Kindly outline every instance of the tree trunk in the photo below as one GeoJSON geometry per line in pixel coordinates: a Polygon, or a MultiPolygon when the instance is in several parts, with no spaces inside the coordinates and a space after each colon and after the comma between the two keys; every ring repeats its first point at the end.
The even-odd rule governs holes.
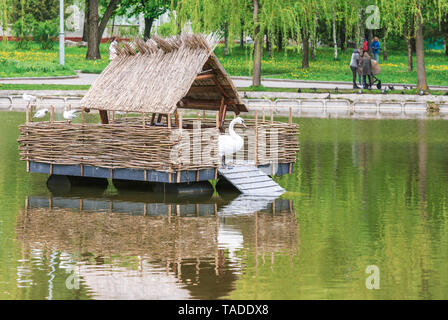
{"type": "Polygon", "coordinates": [[[309,33],[305,31],[304,33],[303,31],[302,42],[302,69],[306,69],[309,68],[309,33]]]}
{"type": "Polygon", "coordinates": [[[338,49],[336,33],[336,25],[335,18],[335,14],[333,11],[332,16],[332,22],[333,36],[334,54],[334,60],[337,60],[338,58],[338,49]]]}
{"type": "Polygon", "coordinates": [[[86,0],[85,3],[85,12],[83,30],[82,41],[87,42],[88,40],[88,31],[89,25],[88,21],[89,15],[89,0],[86,0]]]}
{"type": "Polygon", "coordinates": [[[417,89],[420,90],[424,90],[424,91],[428,90],[426,74],[424,55],[424,40],[422,26],[422,19],[419,15],[417,18],[416,42],[416,49],[417,71],[417,89]]]}
{"type": "Polygon", "coordinates": [[[283,51],[283,37],[282,32],[280,29],[278,32],[277,47],[278,51],[283,51]]]}
{"type": "Polygon", "coordinates": [[[411,40],[407,38],[406,39],[407,48],[408,54],[408,70],[410,73],[413,69],[413,62],[412,51],[412,47],[411,40]]]}
{"type": "Polygon", "coordinates": [[[365,38],[365,18],[364,9],[361,9],[360,14],[360,38],[358,44],[359,46],[359,43],[363,43],[363,42],[365,38]]]}
{"type": "Polygon", "coordinates": [[[266,49],[268,53],[269,58],[272,58],[272,37],[270,32],[268,31],[266,34],[266,49]]]}
{"type": "Polygon", "coordinates": [[[224,54],[225,56],[229,54],[228,43],[228,25],[226,22],[224,25],[224,54]]]}
{"type": "Polygon", "coordinates": [[[444,42],[445,55],[447,55],[448,57],[448,39],[445,39],[444,42]]]}
{"type": "Polygon", "coordinates": [[[387,53],[387,47],[386,38],[384,38],[383,43],[383,62],[387,61],[388,56],[387,53]]]}
{"type": "Polygon", "coordinates": [[[258,21],[259,0],[253,0],[254,12],[253,10],[254,28],[254,55],[253,78],[253,86],[261,86],[261,62],[263,46],[263,42],[262,35],[260,31],[260,25],[258,21]]]}
{"type": "Polygon", "coordinates": [[[153,26],[154,18],[152,17],[148,18],[144,18],[144,34],[143,32],[144,39],[145,41],[149,39],[151,36],[152,24],[153,26]]]}
{"type": "Polygon", "coordinates": [[[371,58],[372,57],[373,57],[372,47],[371,46],[373,39],[373,30],[371,29],[369,29],[368,36],[368,52],[371,58]]]}
{"type": "MultiPolygon", "coordinates": [[[[100,43],[103,34],[109,20],[116,8],[119,2],[119,0],[111,0],[108,5],[99,25],[98,30],[98,43],[100,43]]],[[[97,2],[96,9],[97,15],[98,17],[98,0],[89,0],[92,1],[97,2]]]]}
{"type": "Polygon", "coordinates": [[[241,29],[240,40],[240,48],[243,49],[244,49],[244,31],[245,30],[241,29]]]}
{"type": "Polygon", "coordinates": [[[312,41],[311,39],[310,48],[310,60],[314,61],[315,59],[315,43],[314,38],[312,41]]]}
{"type": "Polygon", "coordinates": [[[88,43],[88,48],[86,56],[86,59],[92,60],[101,59],[100,51],[99,49],[102,36],[106,27],[108,21],[112,15],[118,4],[119,0],[111,0],[108,5],[105,12],[103,17],[99,24],[98,5],[98,0],[89,0],[89,14],[88,37],[87,35],[88,43]]]}
{"type": "Polygon", "coordinates": [[[100,40],[99,41],[98,26],[98,0],[89,0],[89,10],[88,41],[88,47],[87,52],[86,59],[92,60],[101,59],[99,48],[99,44],[100,40]]]}

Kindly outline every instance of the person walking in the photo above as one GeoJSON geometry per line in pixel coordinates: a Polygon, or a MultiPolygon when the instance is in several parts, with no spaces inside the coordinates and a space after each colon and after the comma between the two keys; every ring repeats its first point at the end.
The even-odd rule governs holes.
{"type": "MultiPolygon", "coordinates": [[[[358,70],[360,63],[361,57],[358,49],[355,48],[352,54],[351,60],[350,63],[350,68],[352,72],[353,80],[353,89],[359,89],[359,88],[356,81],[357,79],[358,70]]],[[[361,82],[361,78],[359,75],[359,82],[361,82]]]]}
{"type": "Polygon", "coordinates": [[[374,38],[371,45],[372,48],[373,58],[375,61],[379,62],[379,57],[380,43],[378,37],[374,37],[374,38]]]}
{"type": "Polygon", "coordinates": [[[117,45],[118,47],[118,41],[117,43],[116,37],[111,37],[111,43],[109,47],[109,58],[111,62],[117,55],[116,50],[117,45]]]}
{"type": "Polygon", "coordinates": [[[366,52],[364,52],[362,58],[362,69],[363,85],[364,89],[369,89],[370,91],[372,84],[372,72],[371,59],[370,55],[366,52]],[[368,85],[367,83],[367,78],[368,76],[369,81],[368,85]]]}

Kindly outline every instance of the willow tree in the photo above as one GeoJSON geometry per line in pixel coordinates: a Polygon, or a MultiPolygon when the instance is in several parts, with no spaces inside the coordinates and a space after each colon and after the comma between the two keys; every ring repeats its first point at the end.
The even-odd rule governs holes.
{"type": "Polygon", "coordinates": [[[252,85],[257,86],[261,84],[261,64],[263,52],[263,39],[265,33],[271,33],[278,29],[278,25],[279,21],[278,16],[286,12],[292,5],[294,1],[288,0],[222,0],[218,1],[214,0],[178,0],[176,8],[178,23],[182,25],[189,21],[194,32],[215,32],[221,29],[223,21],[226,23],[226,29],[229,39],[241,37],[241,32],[242,28],[253,31],[251,35],[254,41],[253,56],[253,78],[252,85]]]}
{"type": "Polygon", "coordinates": [[[7,45],[8,41],[7,35],[8,29],[8,6],[9,4],[7,0],[1,0],[0,5],[0,20],[2,31],[2,42],[7,45]]]}
{"type": "MultiPolygon", "coordinates": [[[[416,0],[394,0],[390,2],[389,0],[381,0],[381,6],[384,12],[388,14],[382,19],[386,18],[386,23],[388,23],[407,39],[414,38],[416,46],[417,83],[417,89],[425,91],[428,90],[425,62],[424,49],[424,44],[423,27],[430,21],[436,21],[440,27],[444,13],[448,13],[448,0],[430,0],[426,1],[416,0]]],[[[410,45],[408,41],[408,49],[410,45]]],[[[409,53],[408,60],[409,62],[409,53]]]]}

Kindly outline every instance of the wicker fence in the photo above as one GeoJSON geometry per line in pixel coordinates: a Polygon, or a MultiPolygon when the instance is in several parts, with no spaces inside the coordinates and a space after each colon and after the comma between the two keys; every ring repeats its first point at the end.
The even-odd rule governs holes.
{"type": "MultiPolygon", "coordinates": [[[[31,122],[20,126],[20,136],[18,140],[21,160],[64,165],[75,165],[79,164],[110,168],[130,168],[174,172],[184,170],[195,170],[219,167],[220,162],[218,151],[218,138],[219,132],[216,128],[214,120],[208,119],[184,119],[182,129],[149,125],[149,119],[144,121],[137,117],[129,117],[117,120],[110,124],[103,124],[55,122],[31,122]]],[[[279,122],[267,122],[247,120],[247,130],[237,129],[237,133],[241,134],[245,141],[245,146],[233,158],[245,160],[250,160],[259,165],[273,163],[294,163],[299,149],[297,125],[279,122]]]]}

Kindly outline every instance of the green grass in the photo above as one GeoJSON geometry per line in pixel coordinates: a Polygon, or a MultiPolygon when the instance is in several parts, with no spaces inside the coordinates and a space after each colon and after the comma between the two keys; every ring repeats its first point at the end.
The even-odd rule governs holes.
{"type": "Polygon", "coordinates": [[[0,90],[88,90],[90,87],[90,85],[69,85],[49,84],[0,84],[0,90]]]}
{"type": "MultiPolygon", "coordinates": [[[[349,65],[353,49],[349,49],[345,52],[339,51],[339,58],[336,62],[333,58],[333,48],[318,48],[316,54],[316,59],[310,62],[310,69],[301,69],[301,55],[295,48],[289,47],[283,52],[274,52],[273,57],[270,59],[265,51],[262,61],[262,76],[266,78],[276,78],[306,80],[335,81],[352,81],[352,75],[349,65]]],[[[385,63],[380,55],[381,74],[377,77],[384,83],[394,83],[417,84],[417,71],[407,72],[407,51],[402,51],[388,51],[388,61],[385,63]]],[[[223,56],[223,49],[220,45],[215,51],[217,55],[227,72],[233,76],[251,76],[252,72],[252,58],[250,49],[243,50],[238,47],[233,47],[228,56],[223,56]]],[[[440,50],[426,50],[425,56],[428,85],[448,85],[448,57],[440,50]]],[[[414,55],[414,70],[416,60],[414,55]]]]}
{"type": "MultiPolygon", "coordinates": [[[[108,53],[108,44],[101,44],[100,49],[103,58],[95,61],[85,60],[86,48],[66,48],[65,66],[59,66],[58,61],[58,44],[51,50],[42,51],[34,42],[29,50],[17,50],[14,42],[9,42],[8,46],[2,43],[0,47],[0,77],[48,76],[63,75],[74,75],[76,70],[91,73],[99,73],[109,64],[108,53]]],[[[275,52],[270,59],[265,51],[262,61],[262,76],[266,78],[276,78],[329,81],[351,81],[351,72],[349,65],[352,50],[348,48],[347,52],[340,52],[338,61],[333,61],[333,48],[317,48],[316,59],[310,62],[310,69],[301,69],[301,54],[293,47],[288,47],[282,52],[275,52]]],[[[388,52],[389,58],[387,62],[383,62],[380,56],[380,64],[383,71],[379,76],[383,83],[405,83],[414,84],[418,81],[416,71],[407,72],[407,54],[405,50],[388,52]]],[[[242,49],[238,46],[232,47],[229,55],[225,56],[221,45],[216,48],[215,53],[227,71],[232,76],[252,76],[252,59],[251,46],[242,49]]],[[[443,51],[427,50],[425,57],[428,81],[428,85],[448,85],[448,56],[443,55],[443,51]]]]}

